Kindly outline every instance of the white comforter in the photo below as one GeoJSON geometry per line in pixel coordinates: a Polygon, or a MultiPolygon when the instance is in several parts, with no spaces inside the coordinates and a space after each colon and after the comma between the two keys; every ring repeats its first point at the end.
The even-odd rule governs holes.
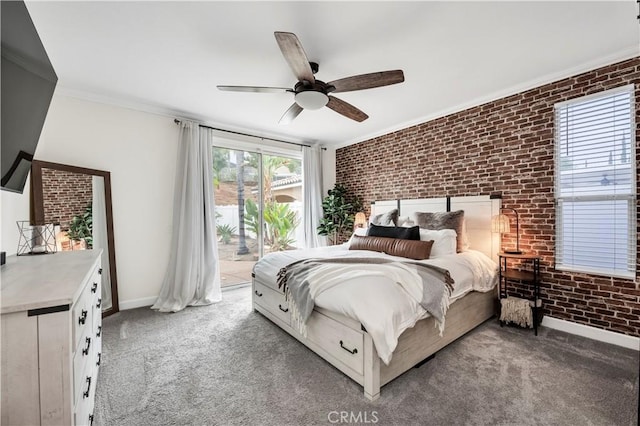
{"type": "MultiPolygon", "coordinates": [[[[420,305],[416,299],[408,294],[406,290],[392,279],[383,277],[378,274],[370,276],[365,271],[360,275],[338,285],[329,286],[314,298],[316,306],[341,314],[360,322],[371,336],[379,356],[384,363],[389,365],[399,337],[407,328],[413,327],[417,321],[430,315],[420,305]]],[[[497,282],[497,264],[481,252],[469,250],[464,252],[421,261],[447,269],[454,280],[454,289],[449,302],[457,300],[472,290],[484,292],[491,290],[497,282]]],[[[346,245],[332,247],[273,253],[262,258],[254,267],[254,273],[260,281],[277,289],[275,282],[277,273],[281,268],[297,260],[306,258],[339,257],[382,257],[401,260],[405,259],[371,251],[349,250],[346,245]]]]}

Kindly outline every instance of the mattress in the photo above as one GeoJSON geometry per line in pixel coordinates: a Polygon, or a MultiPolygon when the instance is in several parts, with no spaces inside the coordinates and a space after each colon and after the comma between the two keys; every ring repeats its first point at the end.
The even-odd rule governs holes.
{"type": "MultiPolygon", "coordinates": [[[[422,306],[396,283],[392,280],[378,275],[369,277],[364,269],[361,276],[347,280],[329,288],[314,299],[316,306],[341,314],[360,322],[371,336],[381,360],[386,364],[390,362],[399,337],[406,329],[414,326],[416,322],[429,316],[422,306]]],[[[447,269],[454,281],[454,289],[448,302],[452,303],[472,291],[486,292],[494,288],[497,283],[497,264],[481,252],[469,250],[463,252],[420,261],[447,269]]],[[[292,262],[307,258],[353,257],[380,257],[397,260],[405,259],[371,251],[349,250],[347,245],[272,253],[263,257],[254,267],[255,279],[277,291],[276,277],[279,270],[292,262]]]]}

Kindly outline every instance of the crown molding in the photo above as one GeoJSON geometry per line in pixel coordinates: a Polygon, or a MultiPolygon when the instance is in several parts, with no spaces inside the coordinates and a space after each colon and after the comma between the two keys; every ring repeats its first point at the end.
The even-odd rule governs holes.
{"type": "Polygon", "coordinates": [[[560,71],[548,74],[508,88],[494,92],[488,95],[479,97],[464,103],[412,120],[407,121],[370,134],[341,143],[332,146],[336,149],[342,148],[382,136],[414,126],[421,124],[455,113],[510,96],[570,77],[622,61],[640,57],[640,47],[636,46],[632,46],[613,54],[560,71]]]}

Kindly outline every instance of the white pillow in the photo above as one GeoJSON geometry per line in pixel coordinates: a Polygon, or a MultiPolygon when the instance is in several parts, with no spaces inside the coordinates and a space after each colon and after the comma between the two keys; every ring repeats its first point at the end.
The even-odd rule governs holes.
{"type": "Polygon", "coordinates": [[[355,229],[347,244],[348,248],[350,246],[354,235],[361,236],[367,236],[367,234],[368,228],[364,227],[360,228],[355,228],[355,229]]]}
{"type": "Polygon", "coordinates": [[[415,226],[415,224],[411,218],[410,216],[399,216],[397,220],[397,226],[400,227],[411,227],[415,226]]]}
{"type": "Polygon", "coordinates": [[[420,241],[426,241],[433,240],[434,242],[431,249],[430,258],[433,258],[456,253],[457,243],[457,234],[455,230],[451,229],[434,230],[424,229],[419,229],[420,235],[420,241]]]}

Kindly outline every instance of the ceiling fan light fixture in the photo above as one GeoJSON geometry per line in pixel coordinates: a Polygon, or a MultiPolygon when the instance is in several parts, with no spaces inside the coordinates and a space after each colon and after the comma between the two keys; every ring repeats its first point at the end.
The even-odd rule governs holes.
{"type": "Polygon", "coordinates": [[[315,110],[319,109],[325,106],[329,102],[329,97],[322,92],[311,90],[300,92],[295,94],[295,101],[298,105],[304,109],[315,110]]]}

